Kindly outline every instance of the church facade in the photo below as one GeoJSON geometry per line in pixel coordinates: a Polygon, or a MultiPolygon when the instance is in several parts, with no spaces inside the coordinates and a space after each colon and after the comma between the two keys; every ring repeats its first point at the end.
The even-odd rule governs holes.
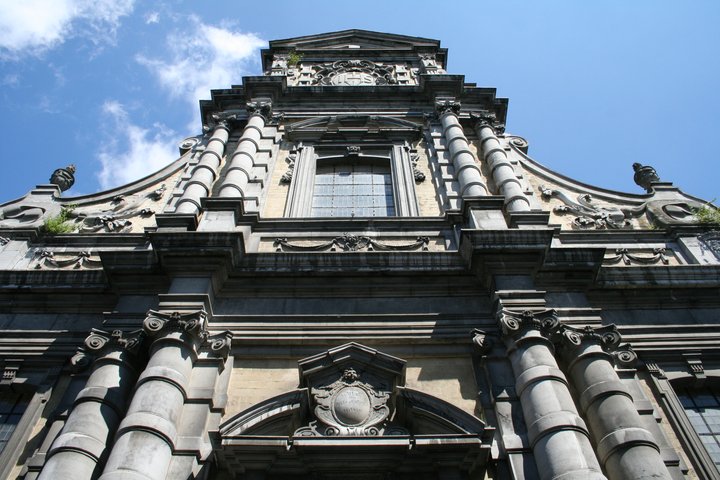
{"type": "Polygon", "coordinates": [[[74,167],[61,168],[22,198],[0,205],[0,419],[0,477],[32,480],[299,479],[720,479],[720,234],[714,207],[662,180],[650,165],[633,164],[638,193],[621,193],[574,181],[532,160],[526,139],[504,131],[508,100],[446,71],[447,52],[437,40],[354,30],[272,41],[262,55],[264,75],[248,77],[200,102],[202,134],[181,141],[178,160],[148,177],[110,191],[74,198],[62,196],[74,181],[74,167]]]}

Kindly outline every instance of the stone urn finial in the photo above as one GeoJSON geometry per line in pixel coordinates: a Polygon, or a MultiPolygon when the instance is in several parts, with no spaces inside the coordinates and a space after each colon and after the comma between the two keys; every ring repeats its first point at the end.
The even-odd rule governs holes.
{"type": "Polygon", "coordinates": [[[70,165],[64,168],[56,169],[53,173],[50,178],[50,183],[58,186],[63,192],[71,188],[75,181],[74,175],[76,168],[74,164],[70,164],[70,165]]]}
{"type": "Polygon", "coordinates": [[[634,178],[635,183],[645,189],[649,193],[653,192],[652,183],[659,182],[660,180],[655,169],[651,166],[638,163],[633,163],[633,170],[635,171],[634,178]]]}

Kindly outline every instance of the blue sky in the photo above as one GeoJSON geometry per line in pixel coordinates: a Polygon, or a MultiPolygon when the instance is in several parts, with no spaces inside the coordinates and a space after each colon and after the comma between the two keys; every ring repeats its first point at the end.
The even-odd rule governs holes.
{"type": "Polygon", "coordinates": [[[717,142],[720,138],[720,7],[719,1],[445,1],[299,1],[233,2],[101,0],[0,0],[0,123],[4,139],[1,152],[0,203],[23,195],[37,184],[46,183],[53,169],[72,163],[77,164],[76,185],[68,194],[88,194],[134,180],[158,169],[175,158],[179,141],[200,132],[198,98],[209,98],[209,90],[241,82],[242,76],[260,74],[259,51],[269,40],[354,28],[436,38],[449,50],[449,72],[466,75],[466,81],[497,88],[499,96],[510,98],[507,131],[528,138],[531,157],[567,176],[613,190],[643,193],[632,181],[632,162],[654,165],[663,181],[671,181],[685,192],[711,201],[720,195],[717,142]]]}

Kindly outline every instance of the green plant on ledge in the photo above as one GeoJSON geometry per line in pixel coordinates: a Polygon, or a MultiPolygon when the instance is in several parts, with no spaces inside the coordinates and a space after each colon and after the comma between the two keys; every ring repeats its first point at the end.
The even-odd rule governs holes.
{"type": "Polygon", "coordinates": [[[698,222],[702,224],[720,225],[720,210],[712,206],[711,207],[709,203],[699,208],[693,209],[693,213],[698,222]]]}
{"type": "Polygon", "coordinates": [[[69,205],[61,208],[60,214],[47,218],[44,222],[43,227],[43,231],[48,234],[59,234],[70,233],[75,230],[75,226],[68,222],[70,219],[70,215],[76,206],[74,205],[69,205]]]}
{"type": "Polygon", "coordinates": [[[293,67],[297,66],[302,59],[304,54],[293,51],[288,54],[287,64],[289,67],[293,67]]]}

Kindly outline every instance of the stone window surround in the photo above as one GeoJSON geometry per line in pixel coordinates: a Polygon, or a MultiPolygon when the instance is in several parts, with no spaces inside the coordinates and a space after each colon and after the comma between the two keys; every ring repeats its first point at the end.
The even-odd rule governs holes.
{"type": "Polygon", "coordinates": [[[720,480],[720,474],[708,452],[705,448],[700,437],[693,427],[674,388],[689,388],[720,387],[720,376],[709,375],[701,380],[695,375],[688,372],[683,372],[675,370],[669,371],[667,376],[661,366],[657,370],[649,369],[652,388],[677,436],[683,447],[698,476],[710,480],[720,480]]]}
{"type": "MultiPolygon", "coordinates": [[[[26,407],[22,416],[4,449],[0,454],[0,478],[9,478],[10,474],[17,465],[17,461],[27,444],[33,431],[39,420],[54,388],[50,386],[58,381],[58,369],[52,369],[44,375],[24,375],[21,368],[19,375],[8,384],[0,385],[0,389],[8,389],[23,396],[27,401],[26,407]]],[[[31,457],[27,456],[25,462],[31,457]]]]}
{"type": "Polygon", "coordinates": [[[372,144],[372,153],[362,154],[363,144],[327,145],[314,145],[307,142],[298,147],[298,157],[295,163],[293,176],[288,195],[285,211],[285,217],[298,218],[311,218],[313,192],[316,172],[318,161],[344,161],[351,162],[368,160],[389,162],[391,170],[395,208],[395,217],[402,217],[419,216],[419,208],[415,190],[415,182],[412,164],[409,151],[405,144],[372,144]],[[360,146],[360,154],[337,154],[338,148],[356,147],[360,146]],[[379,148],[385,149],[388,154],[382,155],[376,153],[379,148]]]}

